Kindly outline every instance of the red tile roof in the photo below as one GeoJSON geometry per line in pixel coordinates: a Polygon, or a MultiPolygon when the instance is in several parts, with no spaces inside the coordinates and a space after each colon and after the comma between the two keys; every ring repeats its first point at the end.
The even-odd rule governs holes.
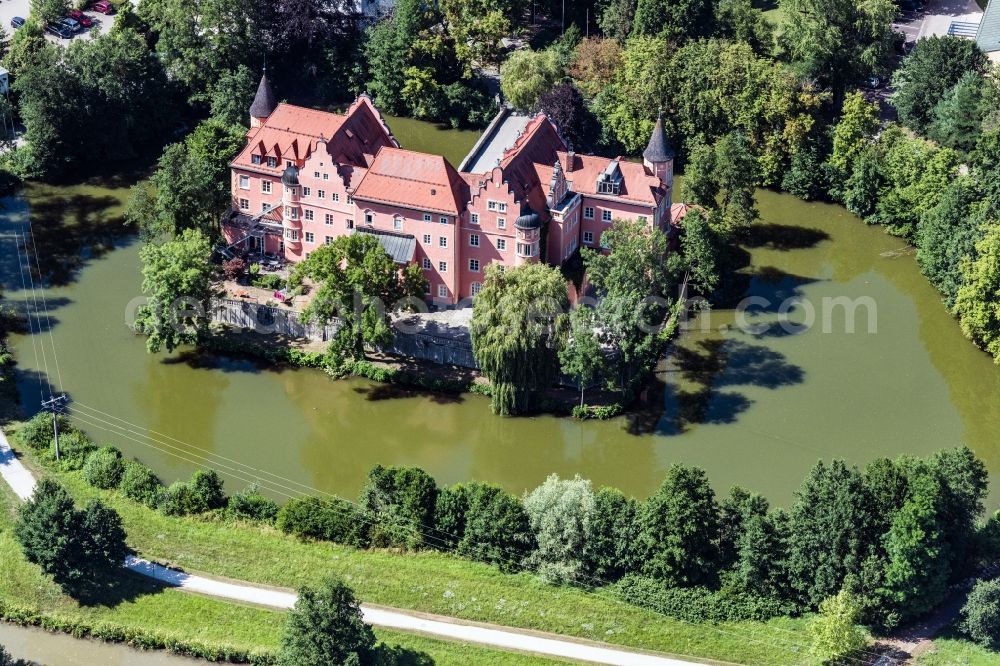
{"type": "Polygon", "coordinates": [[[381,150],[353,193],[354,200],[374,201],[402,206],[411,209],[446,213],[450,215],[459,215],[466,197],[465,192],[467,185],[463,179],[444,157],[389,147],[381,150]]]}
{"type": "Polygon", "coordinates": [[[318,140],[323,137],[327,142],[327,151],[341,163],[366,166],[379,149],[388,145],[398,145],[377,111],[368,99],[362,96],[352,104],[344,115],[281,103],[259,128],[252,128],[248,133],[247,145],[232,163],[237,166],[244,166],[281,173],[285,160],[294,160],[299,163],[308,158],[318,140]],[[276,168],[268,168],[264,159],[262,164],[252,164],[251,155],[255,153],[280,158],[276,168]]]}
{"type": "Polygon", "coordinates": [[[623,178],[623,186],[619,195],[599,194],[597,188],[598,178],[613,160],[601,157],[586,155],[574,155],[570,165],[569,153],[560,151],[559,158],[567,178],[570,182],[572,191],[583,194],[612,197],[644,205],[656,205],[664,193],[658,177],[647,173],[645,167],[641,164],[618,158],[618,165],[623,178]]]}

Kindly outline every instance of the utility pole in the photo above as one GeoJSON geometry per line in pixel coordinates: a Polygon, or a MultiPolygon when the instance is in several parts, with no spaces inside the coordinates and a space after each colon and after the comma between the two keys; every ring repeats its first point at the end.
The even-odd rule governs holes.
{"type": "Polygon", "coordinates": [[[61,408],[65,406],[69,400],[67,395],[64,393],[57,396],[53,396],[41,403],[42,408],[52,413],[55,448],[55,454],[56,460],[60,460],[59,434],[58,431],[58,420],[57,415],[61,408]]]}

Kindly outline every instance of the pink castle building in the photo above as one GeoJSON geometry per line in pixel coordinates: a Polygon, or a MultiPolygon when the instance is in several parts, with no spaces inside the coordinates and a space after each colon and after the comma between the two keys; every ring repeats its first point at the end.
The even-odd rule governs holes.
{"type": "Polygon", "coordinates": [[[673,153],[658,119],[641,163],[576,154],[561,137],[555,124],[544,114],[525,116],[502,110],[457,169],[441,156],[403,150],[369,97],[360,96],[343,115],[277,103],[265,73],[250,111],[250,127],[245,148],[231,163],[233,207],[221,225],[228,244],[276,254],[296,263],[323,244],[348,233],[373,233],[396,262],[420,264],[430,285],[429,298],[440,304],[454,304],[478,294],[486,266],[495,262],[508,267],[541,260],[558,267],[582,246],[600,250],[603,233],[615,219],[639,220],[665,233],[672,233],[673,153]]]}

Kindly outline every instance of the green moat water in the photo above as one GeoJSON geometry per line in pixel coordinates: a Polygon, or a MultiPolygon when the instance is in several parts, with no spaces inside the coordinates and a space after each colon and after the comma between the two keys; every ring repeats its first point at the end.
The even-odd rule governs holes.
{"type": "MultiPolygon", "coordinates": [[[[737,482],[784,505],[816,459],[840,457],[860,465],[875,457],[926,453],[967,442],[994,472],[1000,470],[1000,367],[966,341],[900,241],[862,223],[838,206],[805,203],[788,196],[763,191],[759,196],[761,215],[738,291],[769,299],[775,306],[788,297],[806,298],[821,313],[823,297],[872,298],[877,308],[877,332],[870,335],[864,311],[860,309],[855,334],[845,333],[842,311],[803,334],[788,335],[772,325],[751,335],[734,327],[734,311],[718,308],[683,335],[642,410],[609,422],[582,422],[556,417],[502,418],[491,415],[486,398],[415,393],[359,380],[333,381],[320,371],[267,368],[247,360],[197,354],[151,355],[125,325],[127,304],[139,295],[138,243],[120,227],[120,204],[127,190],[82,186],[58,188],[31,186],[0,211],[0,264],[4,290],[13,301],[24,300],[15,242],[30,214],[48,288],[44,291],[52,321],[41,334],[14,336],[23,406],[28,413],[38,410],[42,384],[60,385],[90,415],[87,431],[151,465],[165,481],[188,476],[195,467],[211,464],[227,476],[232,491],[257,478],[278,497],[312,488],[353,497],[374,463],[420,465],[444,484],[472,479],[494,481],[517,493],[540,483],[548,474],[579,475],[642,497],[656,488],[670,463],[681,462],[705,467],[720,493],[737,482]],[[127,431],[107,428],[108,414],[128,422],[127,431]],[[147,446],[147,431],[156,431],[160,450],[147,446]],[[199,458],[206,451],[242,464],[199,458]],[[50,347],[58,350],[58,374],[50,347]]],[[[464,154],[476,136],[448,133],[452,153],[464,154]]],[[[428,149],[427,145],[407,136],[407,127],[389,119],[403,146],[428,149]]],[[[796,305],[788,317],[800,322],[806,310],[796,305]]],[[[764,313],[750,319],[771,322],[778,314],[764,313]]]]}

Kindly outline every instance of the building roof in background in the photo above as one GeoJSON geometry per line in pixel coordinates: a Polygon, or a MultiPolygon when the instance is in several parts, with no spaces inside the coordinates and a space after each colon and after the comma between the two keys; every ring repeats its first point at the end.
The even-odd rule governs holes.
{"type": "Polygon", "coordinates": [[[571,184],[572,191],[586,195],[594,195],[618,198],[641,205],[656,206],[663,194],[663,189],[658,177],[648,173],[642,164],[627,161],[617,157],[617,165],[622,177],[622,185],[619,195],[599,194],[597,184],[599,176],[605,172],[611,163],[615,161],[607,158],[588,155],[571,154],[560,150],[559,159],[567,179],[571,184]]]}
{"type": "Polygon", "coordinates": [[[990,0],[985,10],[976,35],[976,43],[982,50],[988,53],[996,51],[1000,51],[1000,0],[990,0]]]}
{"type": "Polygon", "coordinates": [[[399,233],[363,227],[356,227],[349,233],[364,233],[374,236],[389,256],[398,264],[407,264],[413,261],[415,256],[416,240],[413,235],[399,233]]]}
{"type": "Polygon", "coordinates": [[[373,201],[397,205],[416,210],[424,210],[444,213],[455,216],[459,214],[465,199],[466,183],[444,157],[386,146],[378,153],[369,169],[359,183],[353,194],[355,200],[373,201]]]}

